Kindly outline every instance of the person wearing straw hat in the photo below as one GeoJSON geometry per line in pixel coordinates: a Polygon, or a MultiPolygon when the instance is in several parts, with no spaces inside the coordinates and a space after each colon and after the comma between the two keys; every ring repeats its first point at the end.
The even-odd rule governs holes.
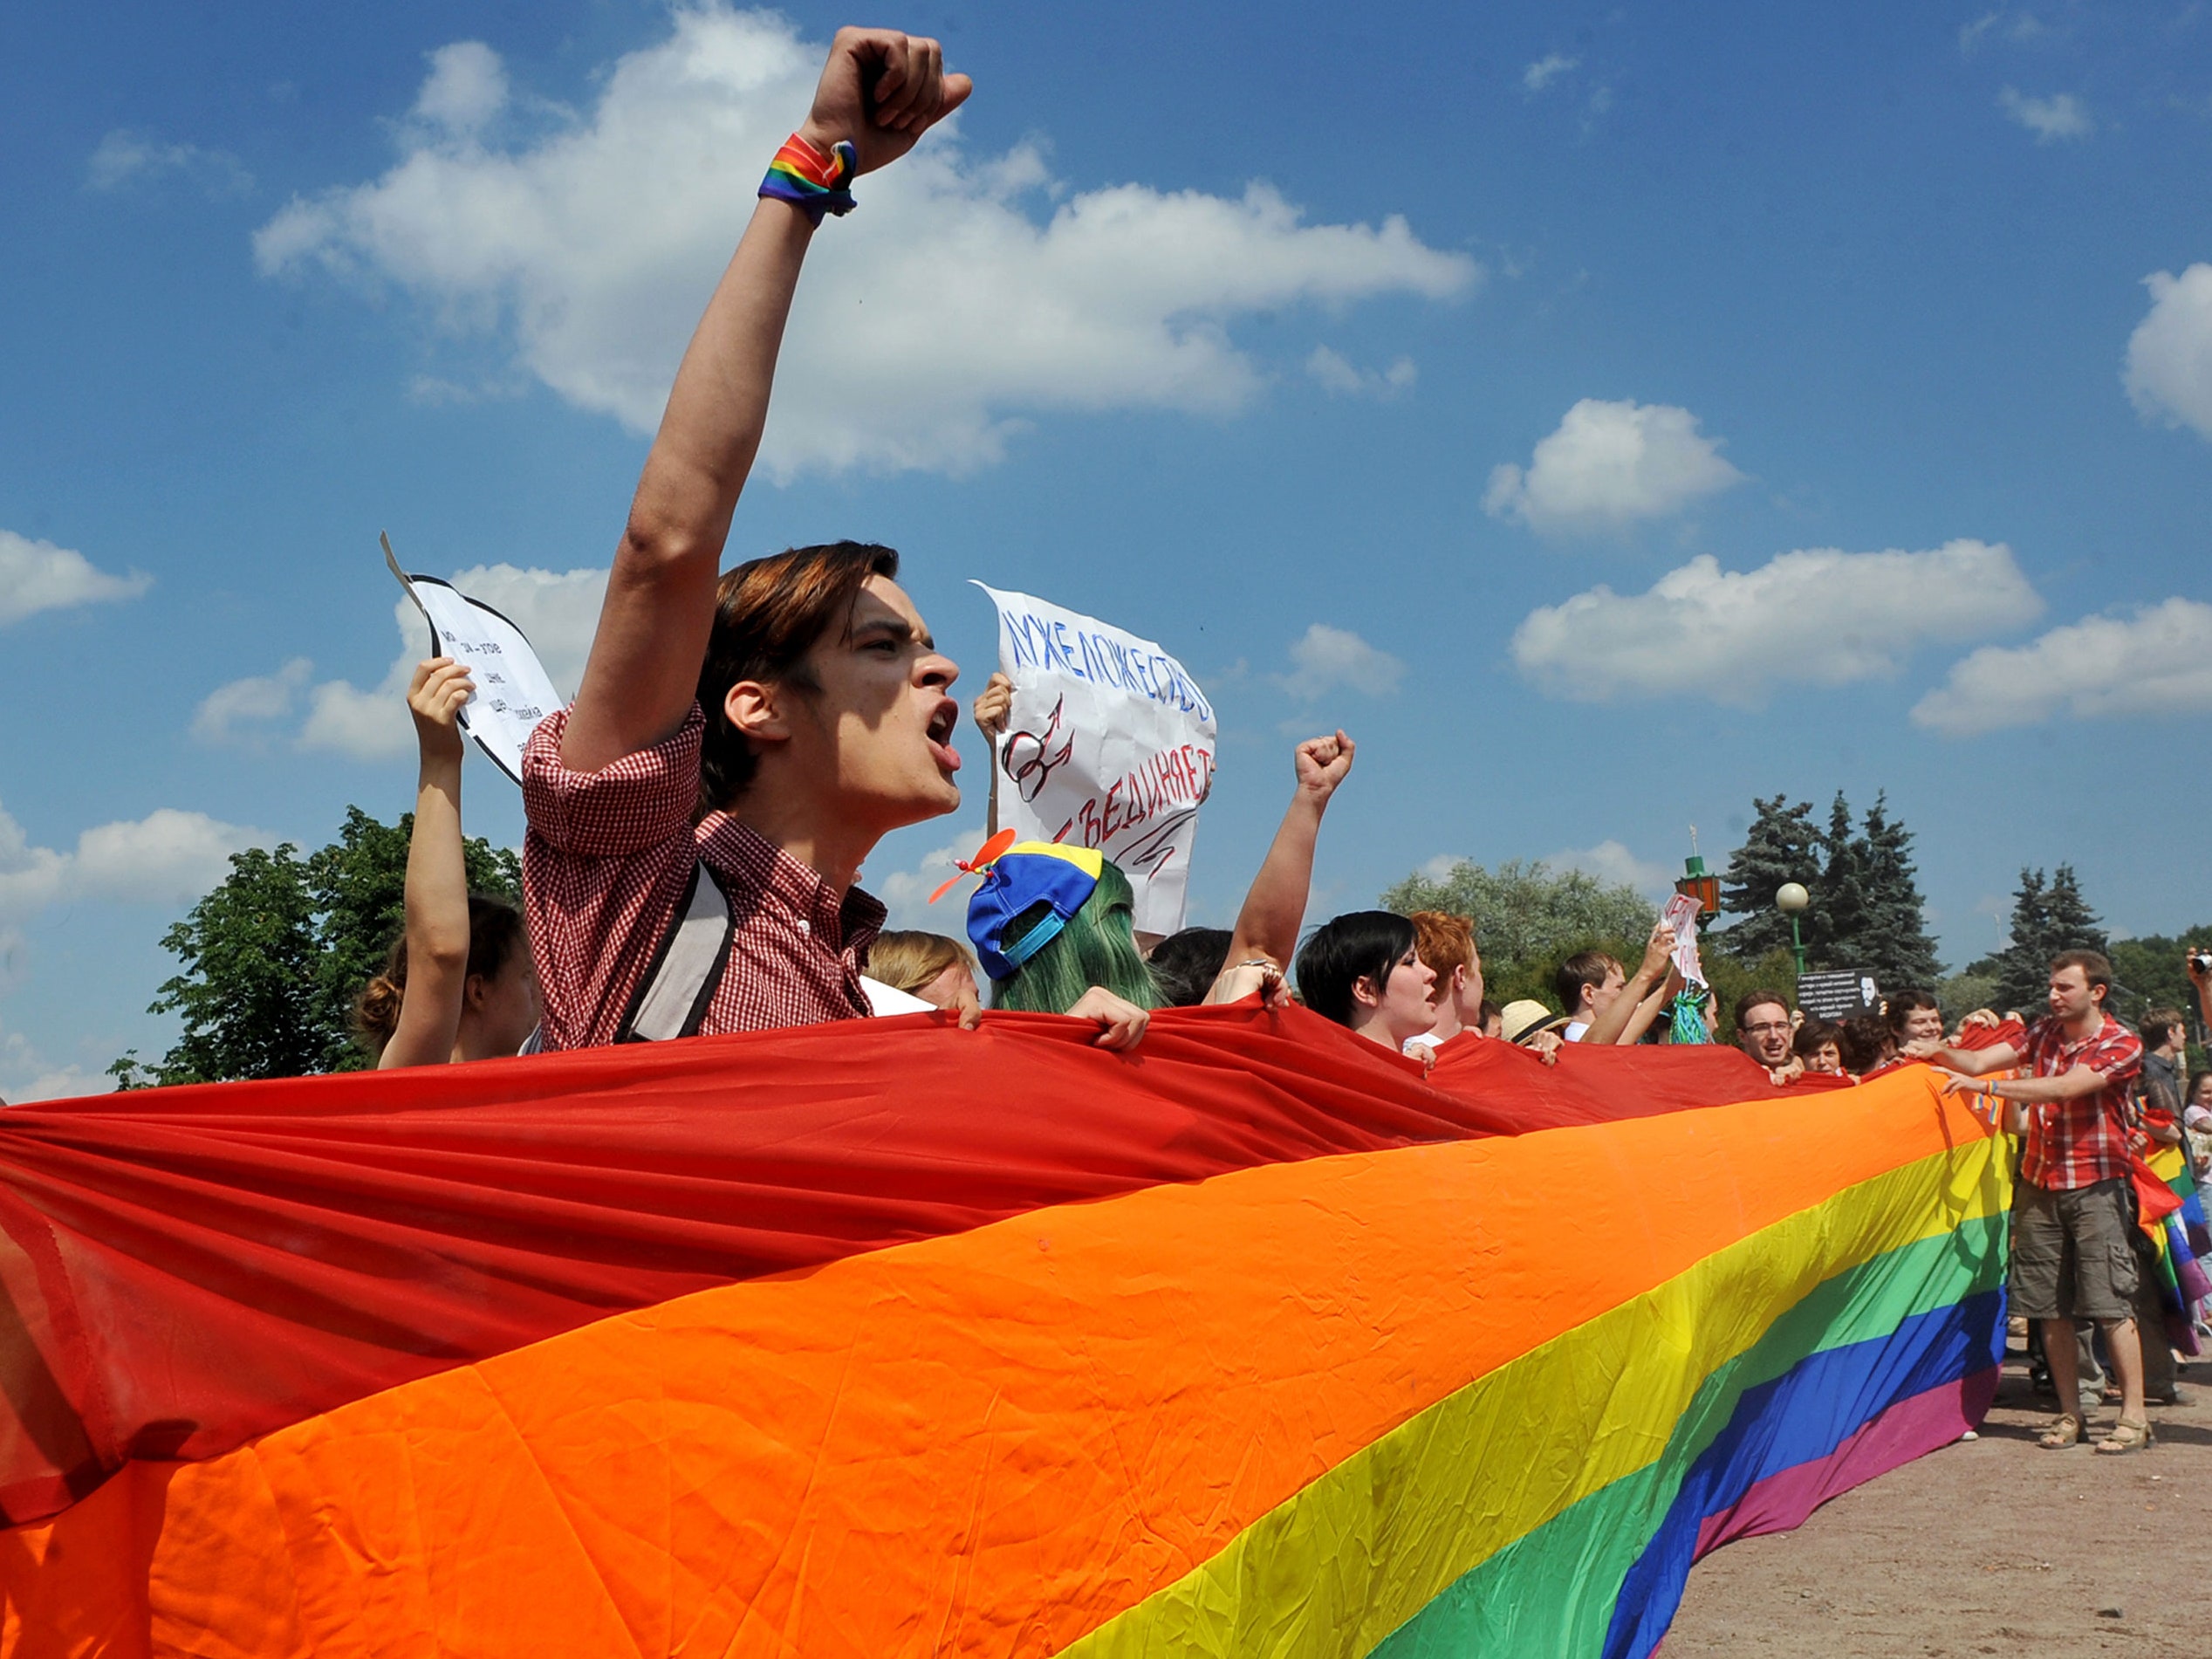
{"type": "Polygon", "coordinates": [[[1534,999],[1520,999],[1509,1003],[1502,1011],[1500,1035],[1507,1042],[1549,1054],[1563,1044],[1562,1030],[1568,1023],[1568,1017],[1534,999]]]}

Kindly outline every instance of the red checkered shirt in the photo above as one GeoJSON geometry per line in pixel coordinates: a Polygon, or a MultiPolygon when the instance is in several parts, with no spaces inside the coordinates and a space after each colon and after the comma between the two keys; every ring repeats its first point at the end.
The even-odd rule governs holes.
{"type": "Polygon", "coordinates": [[[2107,1014],[2094,1036],[2071,1042],[2057,1017],[2045,1017],[2029,1028],[2020,1051],[2023,1066],[2037,1078],[2063,1075],[2078,1065],[2087,1065],[2106,1077],[2106,1087],[2096,1093],[2065,1101],[2030,1105],[2021,1179],[2049,1190],[2068,1190],[2130,1175],[2126,1113],[2130,1085],[2140,1070],[2143,1050],[2140,1039],[2107,1014]]]}
{"type": "Polygon", "coordinates": [[[722,812],[693,825],[704,720],[696,704],[669,738],[588,774],[570,770],[559,759],[566,710],[545,718],[531,738],[524,756],[523,786],[528,826],[524,852],[524,904],[544,1003],[543,1047],[548,1051],[612,1044],[658,948],[682,902],[695,861],[703,860],[722,879],[736,921],[728,962],[701,1027],[702,1035],[867,1017],[870,1008],[859,980],[869,947],[887,915],[882,903],[856,887],[839,902],[817,873],[722,812]]]}

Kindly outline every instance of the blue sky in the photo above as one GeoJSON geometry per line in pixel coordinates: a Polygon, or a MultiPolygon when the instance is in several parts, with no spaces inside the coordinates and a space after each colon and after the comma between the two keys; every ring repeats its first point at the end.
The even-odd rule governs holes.
{"type": "MultiPolygon", "coordinates": [[[[1287,793],[1291,737],[1344,724],[1361,758],[1326,827],[1314,914],[1350,907],[1438,856],[1558,858],[1649,882],[1678,867],[1694,821],[1709,854],[1733,847],[1755,794],[1888,796],[1917,836],[1932,924],[1954,965],[1992,948],[2018,867],[2072,860],[2109,922],[2139,934],[2212,918],[2202,740],[2212,692],[2212,7],[1400,7],[1384,23],[1280,9],[917,7],[889,22],[939,35],[979,88],[958,123],[818,239],[759,476],[738,510],[731,557],[846,534],[889,541],[972,691],[996,651],[977,578],[1106,617],[1175,651],[1221,709],[1222,769],[1197,843],[1196,915],[1230,913],[1287,793]]],[[[157,938],[239,844],[327,840],[349,801],[388,817],[409,805],[413,763],[389,673],[404,651],[377,531],[416,569],[470,576],[572,675],[667,375],[839,13],[599,5],[45,9],[16,19],[0,78],[0,1095],[87,1088],[115,1052],[168,1039],[143,1007],[172,966],[157,938]]],[[[980,806],[887,842],[867,876],[905,906],[979,820],[980,806]]],[[[515,792],[478,762],[463,797],[470,828],[518,840],[515,792]]]]}

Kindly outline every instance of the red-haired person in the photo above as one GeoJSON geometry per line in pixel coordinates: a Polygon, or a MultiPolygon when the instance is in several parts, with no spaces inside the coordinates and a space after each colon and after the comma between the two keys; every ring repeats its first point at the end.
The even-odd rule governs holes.
{"type": "Polygon", "coordinates": [[[524,760],[525,902],[545,1004],[542,1045],[548,1050],[866,1017],[870,1009],[861,977],[885,908],[856,885],[861,864],[886,833],[956,808],[955,665],[938,651],[886,547],[846,541],[800,548],[717,573],[734,511],[762,436],[781,339],[805,257],[825,213],[851,208],[850,179],[892,163],[969,94],[967,77],[945,73],[936,42],[892,31],[846,29],[837,34],[805,122],[775,158],[745,230],[682,360],[627,516],[577,699],[535,731],[524,760]]]}

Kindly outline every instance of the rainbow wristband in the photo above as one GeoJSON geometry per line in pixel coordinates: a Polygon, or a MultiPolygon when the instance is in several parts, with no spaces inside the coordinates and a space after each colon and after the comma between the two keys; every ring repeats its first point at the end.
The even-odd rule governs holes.
{"type": "Polygon", "coordinates": [[[847,185],[857,172],[857,150],[851,141],[839,140],[826,155],[810,141],[795,134],[780,147],[758,189],[759,196],[789,202],[804,211],[817,227],[825,212],[843,216],[856,205],[847,185]]]}

